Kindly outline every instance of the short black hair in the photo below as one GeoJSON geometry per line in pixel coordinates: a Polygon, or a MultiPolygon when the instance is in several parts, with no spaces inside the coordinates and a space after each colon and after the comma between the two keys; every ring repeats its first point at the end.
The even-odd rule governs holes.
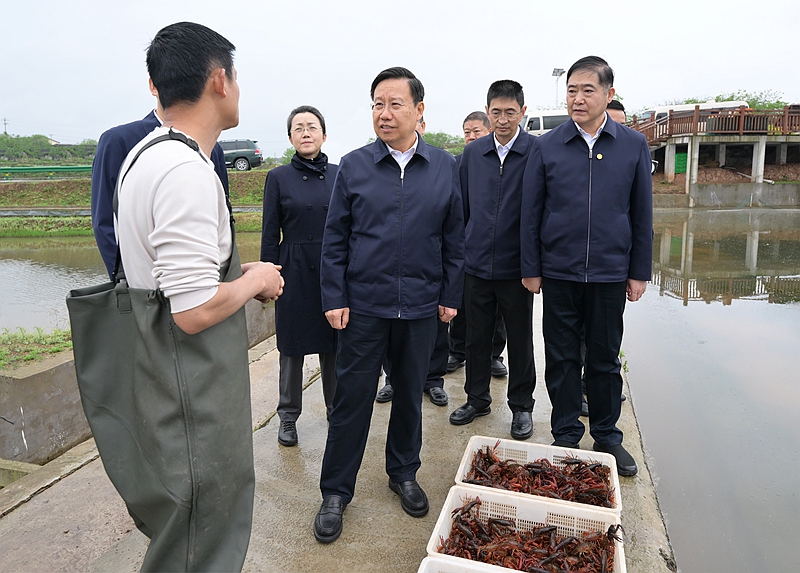
{"type": "Polygon", "coordinates": [[[420,80],[409,70],[403,67],[393,67],[384,70],[378,74],[372,83],[370,91],[370,98],[374,100],[374,93],[377,86],[382,82],[389,79],[407,79],[408,81],[414,105],[418,104],[424,100],[424,88],[420,80]]]}
{"type": "Polygon", "coordinates": [[[295,116],[302,113],[313,113],[318,119],[322,129],[323,135],[326,135],[326,125],[324,117],[318,109],[312,106],[306,105],[302,105],[292,110],[289,115],[287,121],[287,127],[288,135],[291,136],[292,127],[292,122],[295,116]]]}
{"type": "Polygon", "coordinates": [[[474,111],[467,116],[464,120],[462,124],[462,129],[468,121],[481,121],[487,129],[491,130],[491,124],[487,115],[482,111],[474,111]]]}
{"type": "Polygon", "coordinates": [[[625,110],[624,106],[619,100],[613,99],[612,100],[612,101],[607,104],[607,109],[619,110],[620,111],[625,112],[625,110]]]}
{"type": "Polygon", "coordinates": [[[211,72],[218,67],[225,69],[227,76],[232,80],[233,54],[236,47],[221,35],[202,25],[190,22],[180,22],[162,28],[152,40],[146,54],[146,61],[149,75],[158,93],[159,101],[164,109],[178,103],[196,103],[201,98],[211,72]]]}
{"type": "Polygon", "coordinates": [[[491,101],[495,99],[512,99],[516,100],[521,109],[524,105],[524,95],[522,86],[518,82],[511,80],[499,80],[490,85],[487,95],[487,107],[491,106],[491,101]]]}
{"type": "Polygon", "coordinates": [[[606,93],[614,85],[614,72],[607,62],[602,58],[595,56],[587,56],[576,61],[570,68],[567,74],[567,84],[574,72],[583,71],[595,73],[602,88],[606,93]]]}

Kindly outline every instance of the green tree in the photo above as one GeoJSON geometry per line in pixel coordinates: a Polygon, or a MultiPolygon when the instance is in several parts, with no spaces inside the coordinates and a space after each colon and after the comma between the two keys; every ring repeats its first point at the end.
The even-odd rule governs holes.
{"type": "Polygon", "coordinates": [[[426,132],[423,136],[424,141],[428,144],[447,151],[453,155],[457,155],[463,152],[463,138],[442,132],[426,132]]]}
{"type": "Polygon", "coordinates": [[[293,147],[290,147],[285,150],[281,156],[278,161],[279,165],[285,165],[290,163],[296,151],[293,147]]]}
{"type": "Polygon", "coordinates": [[[697,104],[712,101],[720,102],[725,101],[734,101],[738,100],[747,102],[749,107],[753,109],[781,109],[789,103],[782,99],[784,93],[773,90],[766,90],[758,92],[753,92],[745,90],[737,90],[736,92],[728,93],[723,93],[713,97],[696,97],[668,102],[664,105],[675,104],[697,104]]]}

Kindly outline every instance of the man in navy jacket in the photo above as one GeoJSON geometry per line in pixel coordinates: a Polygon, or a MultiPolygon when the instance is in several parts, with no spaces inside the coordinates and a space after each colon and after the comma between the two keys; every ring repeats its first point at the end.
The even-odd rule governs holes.
{"type": "Polygon", "coordinates": [[[498,308],[504,319],[507,335],[509,376],[507,394],[509,407],[513,414],[510,432],[513,438],[524,440],[533,434],[532,411],[534,404],[535,370],[533,358],[532,331],[533,295],[520,284],[520,208],[522,196],[522,178],[527,158],[535,138],[520,128],[520,123],[526,111],[522,86],[513,80],[500,80],[492,84],[488,90],[486,111],[495,134],[478,139],[465,147],[459,173],[464,205],[466,225],[465,302],[467,320],[466,339],[466,403],[451,413],[450,422],[455,425],[470,424],[476,417],[490,414],[492,400],[490,394],[492,342],[498,308]]]}
{"type": "Polygon", "coordinates": [[[386,469],[391,490],[398,494],[403,510],[414,518],[427,514],[429,506],[426,494],[416,481],[422,438],[421,408],[422,396],[439,320],[447,322],[454,317],[462,297],[464,234],[463,213],[454,158],[442,150],[426,144],[414,129],[424,110],[422,83],[408,69],[397,67],[382,71],[372,83],[373,123],[378,140],[343,156],[334,184],[322,245],[321,284],[323,309],[331,325],[340,331],[336,370],[338,379],[320,480],[323,501],[314,523],[315,539],[326,544],[336,540],[342,532],[342,512],[353,497],[357,474],[364,454],[383,355],[387,355],[392,365],[393,398],[386,442],[386,469]]]}
{"type": "Polygon", "coordinates": [[[535,140],[525,171],[521,234],[523,284],[533,293],[543,292],[543,330],[546,358],[545,378],[552,406],[551,427],[556,446],[577,448],[586,428],[579,420],[581,408],[581,381],[580,330],[585,326],[586,349],[585,375],[593,449],[614,454],[620,475],[636,475],[636,461],[622,446],[623,434],[615,425],[620,416],[622,383],[619,356],[623,331],[623,314],[626,300],[634,302],[641,298],[651,274],[652,244],[652,198],[651,159],[645,137],[607,118],[606,107],[613,97],[613,72],[604,59],[592,56],[577,61],[567,73],[567,105],[571,120],[535,140]]]}
{"type": "MultiPolygon", "coordinates": [[[[113,279],[117,253],[117,244],[114,229],[114,220],[113,198],[119,172],[123,161],[131,149],[148,134],[161,125],[163,114],[160,110],[160,103],[157,103],[157,108],[140,120],[110,128],[101,135],[97,147],[91,173],[91,202],[92,224],[97,244],[110,277],[113,279]]],[[[223,151],[220,145],[216,144],[211,157],[215,170],[223,185],[228,196],[228,180],[223,151]]],[[[157,93],[151,83],[151,93],[157,97],[157,93]]]]}

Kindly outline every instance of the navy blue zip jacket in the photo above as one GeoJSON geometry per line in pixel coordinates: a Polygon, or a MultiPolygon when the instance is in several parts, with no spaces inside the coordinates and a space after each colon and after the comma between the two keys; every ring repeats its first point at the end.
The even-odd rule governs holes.
{"type": "Polygon", "coordinates": [[[522,277],[546,277],[551,279],[598,283],[619,282],[629,279],[648,281],[651,277],[652,251],[652,193],[651,156],[644,136],[607,118],[606,124],[591,152],[573,121],[568,121],[535,140],[524,172],[523,189],[521,239],[522,277]]]}
{"type": "Polygon", "coordinates": [[[487,280],[509,280],[522,278],[520,263],[520,216],[523,172],[535,137],[521,129],[502,165],[496,150],[494,134],[490,134],[478,139],[466,146],[461,160],[459,177],[464,205],[466,228],[466,251],[465,271],[471,275],[487,280]]]}
{"type": "Polygon", "coordinates": [[[455,159],[445,151],[428,145],[419,137],[416,152],[403,171],[380,139],[342,157],[334,184],[323,240],[320,277],[323,311],[349,307],[351,312],[379,318],[419,319],[437,315],[439,305],[451,308],[461,307],[463,284],[464,231],[463,214],[455,159]]]}

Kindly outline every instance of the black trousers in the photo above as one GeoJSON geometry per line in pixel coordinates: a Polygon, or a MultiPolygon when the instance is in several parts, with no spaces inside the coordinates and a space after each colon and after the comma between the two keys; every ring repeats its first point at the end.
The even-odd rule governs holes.
{"type": "MultiPolygon", "coordinates": [[[[430,363],[427,377],[424,388],[424,392],[429,392],[433,387],[443,388],[444,382],[443,378],[447,372],[448,350],[448,324],[437,319],[437,332],[433,351],[431,355],[430,363]]],[[[388,355],[383,362],[383,367],[385,374],[385,385],[391,385],[391,364],[388,355]]]]}
{"type": "Polygon", "coordinates": [[[320,487],[323,498],[329,495],[340,495],[345,503],[350,503],[354,495],[356,479],[365,451],[379,375],[385,354],[394,366],[392,373],[393,397],[386,441],[386,473],[395,482],[414,480],[420,465],[420,452],[422,441],[422,396],[436,335],[437,316],[417,320],[383,319],[351,313],[348,325],[339,332],[336,366],[337,383],[320,480],[320,487]]]}
{"type": "MultiPolygon", "coordinates": [[[[462,308],[453,320],[449,324],[449,354],[460,361],[466,360],[466,305],[462,302],[462,308]]],[[[502,353],[506,346],[507,336],[506,330],[502,315],[499,310],[496,315],[495,328],[492,341],[493,348],[492,353],[492,360],[500,359],[502,353]]]]}
{"type": "MultiPolygon", "coordinates": [[[[279,357],[279,400],[277,408],[277,412],[281,421],[297,421],[302,411],[303,379],[304,356],[287,356],[281,353],[279,357]]],[[[321,375],[322,389],[328,417],[330,416],[336,384],[335,363],[335,353],[319,353],[319,359],[321,375]]]]}
{"type": "Polygon", "coordinates": [[[466,357],[466,376],[465,391],[468,397],[468,403],[477,409],[482,409],[492,403],[490,392],[492,340],[498,308],[503,317],[507,333],[509,378],[507,393],[508,405],[512,412],[531,412],[534,405],[533,393],[536,379],[533,355],[532,328],[533,295],[523,287],[519,279],[507,280],[485,280],[466,273],[464,287],[467,322],[466,357]]]}
{"type": "Polygon", "coordinates": [[[591,406],[589,414],[590,432],[595,441],[605,446],[622,444],[623,433],[615,426],[620,416],[622,384],[619,356],[623,332],[623,315],[626,299],[626,282],[604,283],[583,283],[545,278],[542,285],[543,311],[543,330],[546,360],[545,380],[552,407],[551,426],[554,439],[578,443],[585,432],[585,426],[579,419],[581,407],[581,330],[585,328],[585,376],[587,400],[591,406]]]}

